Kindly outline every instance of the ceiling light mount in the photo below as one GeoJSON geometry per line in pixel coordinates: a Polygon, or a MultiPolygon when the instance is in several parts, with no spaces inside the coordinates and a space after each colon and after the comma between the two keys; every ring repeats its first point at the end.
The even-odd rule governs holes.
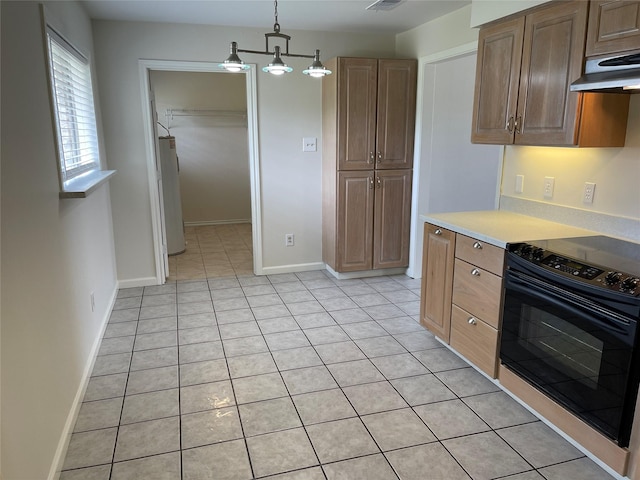
{"type": "Polygon", "coordinates": [[[282,61],[282,57],[311,58],[314,62],[302,73],[314,77],[321,77],[333,73],[324,67],[320,60],[320,50],[316,49],[314,55],[298,54],[289,52],[289,42],[292,37],[280,32],[281,28],[278,22],[278,9],[277,0],[274,0],[274,19],[273,32],[265,33],[265,51],[243,49],[239,49],[236,42],[231,42],[229,57],[222,63],[218,66],[232,72],[237,72],[250,68],[250,66],[244,63],[238,56],[238,52],[243,53],[266,55],[274,56],[272,62],[261,70],[276,75],[282,75],[286,73],[290,73],[293,69],[282,61]],[[272,38],[284,40],[284,52],[279,45],[274,46],[273,51],[270,51],[269,42],[272,38]]]}

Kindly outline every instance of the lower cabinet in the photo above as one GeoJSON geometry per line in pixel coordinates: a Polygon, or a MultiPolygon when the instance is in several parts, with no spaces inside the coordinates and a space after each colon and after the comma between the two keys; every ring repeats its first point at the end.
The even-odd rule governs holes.
{"type": "Polygon", "coordinates": [[[450,345],[456,350],[462,354],[479,368],[496,379],[497,373],[498,331],[480,319],[454,304],[452,307],[451,324],[450,345]]]}
{"type": "Polygon", "coordinates": [[[497,377],[499,335],[502,304],[502,282],[504,263],[504,250],[476,239],[429,224],[425,224],[421,305],[421,321],[423,325],[493,378],[497,377]]]}
{"type": "Polygon", "coordinates": [[[452,295],[456,234],[449,230],[425,223],[424,232],[422,281],[421,286],[421,312],[420,317],[422,325],[446,342],[449,343],[452,295]]]}
{"type": "Polygon", "coordinates": [[[330,218],[325,224],[334,224],[333,232],[323,238],[323,256],[326,263],[337,272],[344,272],[403,267],[408,266],[409,246],[412,170],[400,169],[396,170],[338,171],[336,204],[326,209],[336,212],[335,223],[330,218]]]}

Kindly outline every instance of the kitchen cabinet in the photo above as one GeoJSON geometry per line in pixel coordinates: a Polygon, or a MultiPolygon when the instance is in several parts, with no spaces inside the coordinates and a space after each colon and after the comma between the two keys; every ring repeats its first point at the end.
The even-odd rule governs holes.
{"type": "Polygon", "coordinates": [[[627,52],[640,49],[640,1],[604,0],[591,0],[590,6],[586,50],[586,56],[592,56],[614,54],[623,54],[627,52]]]}
{"type": "Polygon", "coordinates": [[[411,170],[367,171],[338,171],[338,215],[335,234],[328,242],[336,240],[336,259],[331,267],[338,271],[356,271],[374,269],[401,267],[408,263],[408,244],[411,198],[411,170]]]}
{"type": "Polygon", "coordinates": [[[450,343],[452,347],[493,378],[497,377],[499,332],[502,306],[502,280],[504,264],[504,250],[461,234],[456,234],[456,245],[454,269],[452,320],[450,343]]]}
{"type": "Polygon", "coordinates": [[[322,167],[323,213],[323,261],[336,272],[343,272],[406,267],[408,263],[411,194],[417,70],[417,62],[413,60],[350,58],[339,57],[326,63],[335,74],[323,78],[323,163],[322,167]]]}
{"type": "Polygon", "coordinates": [[[456,234],[451,231],[425,222],[424,229],[423,256],[420,316],[421,324],[443,340],[448,343],[450,334],[454,262],[456,234]]]}
{"type": "Polygon", "coordinates": [[[504,263],[504,250],[473,238],[426,223],[425,227],[421,305],[421,323],[475,365],[493,378],[497,377],[499,334],[502,304],[502,282],[504,263]]]}
{"type": "Polygon", "coordinates": [[[628,96],[611,94],[570,92],[569,85],[582,74],[587,23],[588,2],[580,1],[556,3],[534,9],[525,15],[497,22],[481,28],[479,35],[471,139],[473,143],[532,145],[623,146],[626,128],[628,96]]]}

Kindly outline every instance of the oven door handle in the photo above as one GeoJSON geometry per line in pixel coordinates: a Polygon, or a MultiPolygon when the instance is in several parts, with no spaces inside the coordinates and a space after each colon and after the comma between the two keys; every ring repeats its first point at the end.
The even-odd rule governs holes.
{"type": "Polygon", "coordinates": [[[574,312],[579,316],[583,316],[585,311],[597,312],[597,317],[592,314],[591,321],[629,345],[629,339],[634,338],[637,322],[601,306],[586,298],[524,274],[508,271],[505,278],[505,288],[515,290],[530,295],[543,296],[546,301],[560,308],[574,312]]]}

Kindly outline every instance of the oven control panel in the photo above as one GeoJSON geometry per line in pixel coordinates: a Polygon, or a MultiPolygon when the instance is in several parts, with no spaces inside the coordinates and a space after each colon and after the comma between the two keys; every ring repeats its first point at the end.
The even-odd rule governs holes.
{"type": "Polygon", "coordinates": [[[541,260],[540,263],[548,266],[565,273],[587,279],[588,280],[593,280],[604,272],[604,270],[575,261],[555,254],[551,254],[541,260]]]}
{"type": "Polygon", "coordinates": [[[640,297],[640,278],[618,271],[612,271],[551,252],[539,247],[527,243],[509,244],[509,251],[527,261],[553,270],[563,275],[578,279],[589,284],[610,290],[640,297]]]}

